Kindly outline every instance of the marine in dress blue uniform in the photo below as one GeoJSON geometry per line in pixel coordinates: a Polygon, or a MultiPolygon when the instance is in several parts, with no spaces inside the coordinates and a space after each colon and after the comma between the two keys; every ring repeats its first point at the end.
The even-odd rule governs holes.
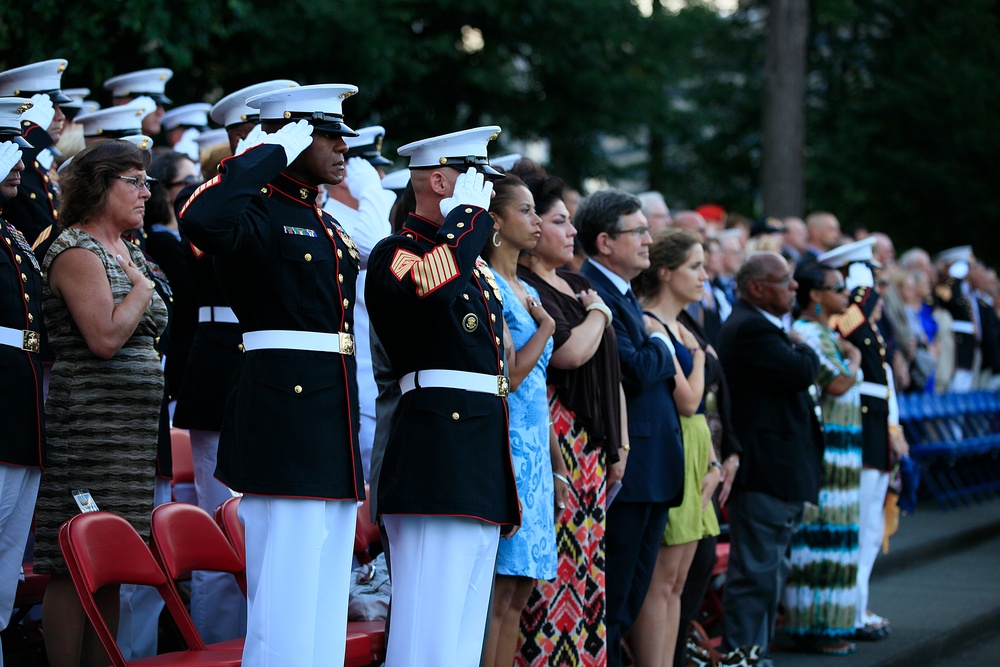
{"type": "MultiPolygon", "coordinates": [[[[174,415],[174,425],[190,431],[196,503],[210,514],[231,495],[230,489],[215,478],[219,441],[227,397],[242,356],[242,334],[238,320],[218,280],[214,258],[187,240],[186,251],[195,284],[198,318],[174,415]]],[[[191,611],[194,622],[207,642],[222,641],[246,634],[246,599],[229,574],[200,571],[192,575],[191,611]]],[[[290,80],[273,80],[245,87],[225,96],[210,109],[212,121],[223,125],[231,153],[241,153],[238,143],[260,122],[259,110],[246,105],[247,98],[279,89],[297,87],[297,83],[290,80]]],[[[198,185],[192,185],[180,191],[174,209],[180,211],[198,185]]]]}
{"type": "Polygon", "coordinates": [[[873,258],[874,237],[843,245],[818,256],[818,262],[845,273],[845,284],[852,294],[848,309],[831,323],[840,335],[858,348],[861,354],[862,454],[863,467],[860,479],[859,532],[859,554],[855,627],[859,639],[880,639],[889,635],[889,622],[868,610],[870,576],[882,543],[885,524],[884,506],[892,464],[890,440],[890,430],[899,432],[898,409],[892,373],[886,361],[886,343],[880,333],[874,317],[879,306],[880,296],[876,291],[872,267],[880,268],[873,258]]]}
{"type": "Polygon", "coordinates": [[[19,230],[2,218],[5,203],[15,196],[25,167],[20,149],[23,144],[18,125],[18,112],[29,100],[22,98],[0,99],[0,366],[3,370],[4,399],[0,404],[0,421],[2,428],[0,445],[0,539],[0,630],[6,629],[11,616],[22,558],[32,518],[42,466],[45,462],[45,444],[42,369],[38,354],[42,328],[41,300],[42,282],[39,265],[26,240],[19,230]]]}
{"type": "Polygon", "coordinates": [[[241,327],[244,352],[229,395],[220,438],[216,477],[244,495],[239,510],[246,527],[249,608],[244,663],[256,665],[326,665],[343,663],[346,637],[346,614],[357,500],[364,498],[357,441],[358,408],[353,351],[353,308],[359,260],[355,243],[333,218],[316,206],[319,184],[343,179],[344,136],[354,133],[343,121],[342,101],[358,90],[354,86],[331,84],[283,89],[249,98],[247,105],[259,109],[264,131],[248,136],[242,153],[222,161],[219,174],[198,188],[180,212],[181,227],[197,248],[215,256],[221,284],[241,327]]]}
{"type": "Polygon", "coordinates": [[[0,73],[0,97],[32,98],[35,108],[27,108],[20,119],[21,131],[29,145],[23,148],[23,157],[26,167],[16,196],[10,199],[4,207],[6,219],[22,232],[29,244],[33,244],[41,232],[58,221],[59,194],[58,181],[53,164],[54,156],[51,150],[61,135],[65,117],[58,105],[73,101],[61,91],[61,77],[68,64],[65,59],[55,59],[14,68],[0,73]]]}
{"type": "Polygon", "coordinates": [[[501,129],[486,126],[407,144],[397,151],[409,161],[417,208],[407,219],[401,231],[378,243],[369,258],[366,294],[371,323],[399,388],[400,400],[388,416],[379,404],[378,427],[388,426],[388,436],[376,435],[376,446],[385,439],[385,452],[373,452],[372,470],[377,476],[377,508],[388,538],[393,590],[386,664],[469,667],[480,663],[499,534],[519,524],[520,516],[510,454],[501,297],[492,272],[478,256],[492,231],[493,221],[486,210],[493,187],[483,179],[500,175],[488,165],[486,145],[501,129]]]}
{"type": "Polygon", "coordinates": [[[935,287],[934,294],[941,306],[950,313],[953,319],[951,327],[955,342],[955,372],[949,385],[949,392],[963,392],[973,390],[981,366],[980,331],[975,324],[977,319],[967,283],[967,277],[973,257],[971,246],[958,246],[939,253],[935,258],[936,262],[946,265],[948,270],[941,272],[944,276],[940,284],[935,287]]]}

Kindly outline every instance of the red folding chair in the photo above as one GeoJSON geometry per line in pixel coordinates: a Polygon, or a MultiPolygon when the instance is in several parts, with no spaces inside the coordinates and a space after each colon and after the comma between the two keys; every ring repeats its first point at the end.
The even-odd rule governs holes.
{"type": "Polygon", "coordinates": [[[194,473],[192,453],[189,430],[174,427],[170,429],[171,445],[172,469],[171,487],[173,499],[178,501],[178,496],[186,500],[194,497],[194,473]]]}
{"type": "MultiPolygon", "coordinates": [[[[171,502],[155,507],[151,517],[151,537],[150,550],[164,571],[176,592],[178,580],[189,579],[194,570],[231,573],[235,578],[242,591],[246,595],[245,564],[212,517],[196,505],[180,502],[171,502]]],[[[208,650],[243,650],[244,638],[238,638],[208,645],[208,650]]]]}
{"type": "MultiPolygon", "coordinates": [[[[345,667],[360,667],[384,660],[385,654],[384,622],[357,622],[349,621],[347,629],[347,646],[345,654],[345,667]]],[[[238,516],[239,496],[226,500],[215,509],[215,521],[245,565],[245,529],[238,516]]],[[[243,593],[247,594],[244,586],[243,593]]]]}
{"type": "Polygon", "coordinates": [[[208,651],[198,634],[181,600],[138,533],[124,518],[109,512],[92,512],[74,516],[60,527],[58,538],[71,577],[87,617],[95,630],[114,667],[176,666],[223,667],[239,667],[243,656],[240,651],[208,651]],[[104,585],[133,584],[155,587],[164,600],[168,612],[176,624],[188,649],[135,660],[126,661],[116,643],[114,635],[101,614],[94,596],[104,585]]]}

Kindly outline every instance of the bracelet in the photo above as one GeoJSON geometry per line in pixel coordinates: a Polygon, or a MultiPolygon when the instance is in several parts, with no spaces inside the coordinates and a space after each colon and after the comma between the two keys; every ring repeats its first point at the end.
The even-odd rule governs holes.
{"type": "Polygon", "coordinates": [[[562,482],[568,487],[570,486],[570,482],[568,478],[561,474],[553,472],[552,474],[554,478],[562,482]]]}
{"type": "Polygon", "coordinates": [[[740,460],[738,456],[734,454],[733,454],[726,458],[727,461],[732,461],[734,464],[736,469],[738,470],[740,466],[740,460]]]}
{"type": "Polygon", "coordinates": [[[607,320],[607,324],[609,325],[613,323],[613,315],[609,307],[602,303],[595,302],[585,307],[587,312],[596,310],[604,314],[607,320]]]}
{"type": "Polygon", "coordinates": [[[631,448],[629,443],[623,443],[620,448],[627,452],[630,451],[631,448]]]}
{"type": "Polygon", "coordinates": [[[717,460],[712,460],[709,464],[709,470],[710,472],[712,468],[718,468],[721,472],[722,468],[722,463],[717,460]]]}

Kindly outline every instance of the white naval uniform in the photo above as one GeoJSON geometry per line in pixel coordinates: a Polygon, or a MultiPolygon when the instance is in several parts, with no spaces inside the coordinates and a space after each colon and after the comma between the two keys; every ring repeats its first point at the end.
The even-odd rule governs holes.
{"type": "Polygon", "coordinates": [[[328,198],[323,206],[346,230],[358,247],[362,269],[358,276],[354,309],[355,343],[360,421],[359,444],[365,481],[371,482],[371,459],[376,423],[375,404],[378,393],[372,367],[370,325],[364,293],[368,256],[375,245],[392,232],[388,216],[397,196],[392,191],[373,187],[370,192],[363,193],[359,201],[359,209],[354,209],[332,198],[328,198]]]}

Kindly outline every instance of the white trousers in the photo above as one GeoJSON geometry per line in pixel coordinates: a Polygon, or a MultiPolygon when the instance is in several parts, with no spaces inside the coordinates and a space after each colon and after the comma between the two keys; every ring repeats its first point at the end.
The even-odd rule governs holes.
{"type": "Polygon", "coordinates": [[[352,500],[322,500],[244,495],[239,504],[239,515],[246,528],[246,545],[248,600],[247,634],[242,664],[257,667],[301,667],[343,665],[345,656],[348,598],[358,504],[352,500]]]}
{"type": "MultiPolygon", "coordinates": [[[[26,467],[0,464],[0,630],[6,629],[11,617],[28,535],[35,505],[40,477],[40,469],[36,467],[26,467]]],[[[0,667],[3,665],[2,651],[0,651],[0,667]]]]}
{"type": "Polygon", "coordinates": [[[499,537],[499,526],[464,517],[383,515],[383,522],[388,539],[392,592],[386,662],[384,667],[479,667],[490,605],[499,537]]]}
{"type": "MultiPolygon", "coordinates": [[[[165,605],[162,598],[156,589],[148,586],[122,585],[120,589],[120,617],[117,638],[119,648],[127,661],[156,655],[158,646],[158,626],[160,614],[165,605]]],[[[171,500],[171,491],[170,480],[157,476],[155,480],[154,493],[154,508],[171,500]]]]}
{"type": "Polygon", "coordinates": [[[882,546],[885,524],[884,506],[889,480],[889,473],[874,469],[864,468],[861,473],[860,486],[859,530],[859,557],[857,575],[856,627],[860,628],[872,620],[866,617],[869,595],[869,582],[875,561],[882,546]]]}
{"type": "MultiPolygon", "coordinates": [[[[214,643],[246,636],[247,609],[246,600],[232,575],[225,573],[195,571],[192,576],[191,615],[196,626],[206,643],[214,643]]],[[[220,433],[216,431],[190,430],[190,437],[194,475],[194,489],[197,500],[196,504],[212,516],[220,504],[231,497],[230,489],[215,478],[218,447],[220,433]]]]}

